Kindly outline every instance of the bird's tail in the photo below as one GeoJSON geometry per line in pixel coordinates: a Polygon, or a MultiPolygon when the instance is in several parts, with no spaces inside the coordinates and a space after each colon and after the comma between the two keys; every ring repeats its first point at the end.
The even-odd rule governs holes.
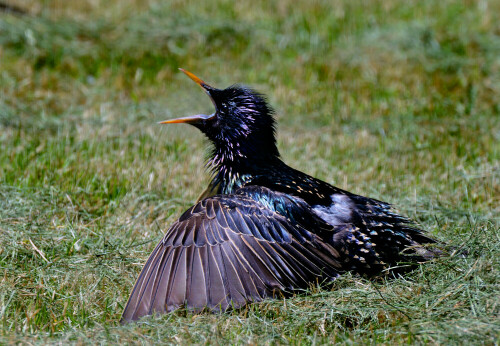
{"type": "Polygon", "coordinates": [[[426,236],[421,230],[404,225],[390,226],[387,225],[363,230],[351,225],[346,226],[344,229],[336,233],[333,239],[334,246],[339,250],[346,269],[370,276],[377,275],[382,272],[390,271],[394,268],[398,268],[398,271],[405,271],[400,268],[412,269],[416,264],[431,260],[437,257],[443,256],[446,252],[439,247],[439,243],[435,240],[426,236]]]}

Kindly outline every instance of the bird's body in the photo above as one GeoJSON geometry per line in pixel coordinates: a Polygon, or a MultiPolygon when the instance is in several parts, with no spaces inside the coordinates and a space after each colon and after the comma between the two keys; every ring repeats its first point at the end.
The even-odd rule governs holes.
{"type": "Polygon", "coordinates": [[[145,315],[171,311],[183,306],[194,311],[208,310],[223,311],[284,293],[306,288],[313,283],[330,281],[347,271],[373,276],[400,262],[418,262],[433,257],[436,252],[426,249],[425,244],[436,242],[412,225],[411,221],[397,214],[388,203],[350,193],[289,167],[280,159],[274,135],[274,122],[272,111],[262,96],[251,89],[233,86],[223,90],[215,89],[188,72],[183,71],[208,92],[216,108],[216,113],[170,120],[162,123],[189,123],[200,129],[214,145],[209,162],[214,174],[206,194],[174,223],[152,253],[137,281],[122,317],[124,321],[135,320],[145,315]]]}

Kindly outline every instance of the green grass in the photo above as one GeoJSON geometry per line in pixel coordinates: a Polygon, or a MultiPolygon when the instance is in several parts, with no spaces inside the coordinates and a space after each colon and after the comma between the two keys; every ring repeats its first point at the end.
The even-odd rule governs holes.
{"type": "Polygon", "coordinates": [[[0,13],[0,305],[0,344],[9,343],[259,343],[304,344],[333,342],[402,344],[407,343],[499,344],[500,338],[500,7],[499,1],[302,1],[200,2],[172,1],[17,1],[11,1],[29,10],[27,17],[0,13]],[[219,315],[196,315],[182,311],[120,327],[118,322],[130,290],[146,258],[167,227],[194,201],[209,179],[202,166],[207,145],[197,130],[184,125],[159,127],[155,122],[171,117],[211,111],[207,97],[177,69],[183,66],[219,88],[235,83],[249,84],[267,95],[277,111],[279,146],[285,160],[293,166],[350,191],[392,202],[437,239],[470,252],[467,258],[451,255],[423,265],[405,277],[369,280],[345,274],[330,290],[311,287],[310,294],[256,304],[243,310],[219,315]]]}

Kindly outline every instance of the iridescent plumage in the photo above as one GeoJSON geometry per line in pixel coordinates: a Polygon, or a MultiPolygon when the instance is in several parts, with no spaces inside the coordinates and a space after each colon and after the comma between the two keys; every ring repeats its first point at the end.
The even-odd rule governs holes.
{"type": "Polygon", "coordinates": [[[171,120],[162,123],[190,123],[202,131],[213,144],[208,164],[213,173],[213,178],[206,193],[171,226],[148,260],[135,285],[122,317],[123,321],[135,320],[146,315],[171,311],[183,306],[192,311],[210,310],[222,311],[308,287],[312,283],[332,281],[346,270],[372,276],[401,262],[415,263],[434,257],[437,252],[424,245],[436,242],[414,226],[410,220],[397,214],[388,203],[350,193],[287,166],[281,159],[276,145],[273,112],[262,95],[248,88],[236,86],[221,90],[211,87],[190,72],[184,71],[208,93],[216,109],[213,115],[201,115],[171,120]]]}

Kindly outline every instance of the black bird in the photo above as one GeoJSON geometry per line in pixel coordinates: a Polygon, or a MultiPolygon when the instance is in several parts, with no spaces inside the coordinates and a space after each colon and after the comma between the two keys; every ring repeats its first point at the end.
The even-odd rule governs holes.
{"type": "Polygon", "coordinates": [[[312,283],[332,281],[343,272],[350,271],[370,276],[376,275],[400,262],[416,263],[434,257],[438,252],[424,245],[436,242],[414,226],[410,220],[397,214],[388,203],[347,192],[290,167],[281,160],[275,138],[275,123],[272,110],[262,95],[251,89],[240,86],[231,86],[223,90],[212,87],[191,73],[180,69],[204,89],[216,107],[212,115],[198,115],[164,121],[160,124],[188,123],[202,131],[213,144],[208,163],[213,171],[213,179],[199,201],[185,212],[168,230],[147,261],[134,287],[122,317],[122,321],[136,320],[145,315],[168,312],[183,307],[193,311],[222,311],[308,287],[312,283]]]}

